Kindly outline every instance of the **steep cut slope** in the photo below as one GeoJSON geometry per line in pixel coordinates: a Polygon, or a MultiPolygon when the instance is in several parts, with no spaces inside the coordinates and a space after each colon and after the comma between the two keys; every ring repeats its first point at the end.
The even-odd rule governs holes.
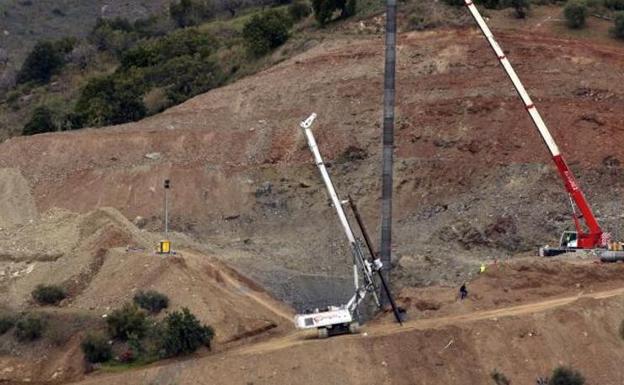
{"type": "MultiPolygon", "coordinates": [[[[140,215],[150,219],[149,229],[160,225],[162,179],[172,178],[172,227],[222,247],[219,254],[300,308],[316,299],[338,301],[348,295],[349,254],[297,124],[313,110],[320,115],[314,130],[341,195],[351,194],[356,198],[372,231],[377,226],[380,134],[379,128],[383,40],[367,34],[324,41],[305,53],[237,83],[197,97],[162,114],[137,123],[103,129],[14,138],[0,145],[0,167],[17,168],[33,187],[33,198],[40,211],[56,206],[81,213],[100,206],[117,207],[128,219],[140,215]],[[316,294],[310,298],[304,297],[310,287],[316,294]]],[[[414,283],[460,281],[479,258],[513,255],[556,240],[560,231],[571,226],[567,198],[542,145],[515,94],[481,36],[473,28],[406,33],[399,37],[395,252],[402,276],[414,283]]],[[[523,30],[497,30],[500,39],[576,172],[604,227],[617,234],[622,228],[617,197],[622,193],[621,165],[624,98],[618,86],[624,58],[624,47],[582,43],[534,33],[528,38],[523,30]]]]}

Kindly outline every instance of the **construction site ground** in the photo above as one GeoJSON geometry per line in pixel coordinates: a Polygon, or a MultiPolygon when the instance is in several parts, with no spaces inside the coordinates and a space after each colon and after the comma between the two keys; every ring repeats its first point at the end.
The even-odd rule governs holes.
{"type": "MultiPolygon", "coordinates": [[[[624,384],[624,342],[617,333],[624,314],[624,264],[600,265],[590,259],[540,259],[533,256],[539,246],[557,243],[560,233],[572,226],[569,203],[548,154],[486,42],[464,15],[455,25],[398,34],[393,280],[399,303],[408,310],[409,320],[402,328],[393,324],[389,313],[371,321],[360,334],[319,341],[293,331],[290,316],[303,308],[340,303],[350,296],[350,254],[297,123],[313,111],[319,115],[313,129],[340,196],[353,195],[372,234],[378,226],[383,62],[383,16],[339,24],[310,37],[304,52],[265,71],[196,97],[149,119],[120,126],[13,138],[0,144],[0,310],[46,312],[56,329],[34,344],[18,344],[10,333],[0,336],[0,383],[177,384],[212,384],[488,384],[491,370],[498,369],[516,384],[528,384],[562,364],[582,370],[590,384],[624,384]],[[145,289],[156,289],[170,296],[172,310],[186,306],[217,331],[214,350],[115,374],[103,369],[85,375],[80,342],[86,331],[103,327],[102,317],[145,289]],[[171,178],[170,207],[174,257],[161,257],[153,252],[162,235],[162,182],[171,178]],[[41,283],[68,286],[71,297],[58,308],[37,308],[29,293],[41,283]],[[457,288],[468,281],[469,299],[457,301],[457,288]],[[477,274],[481,262],[489,265],[484,275],[477,274]]],[[[511,18],[508,11],[488,11],[488,19],[577,176],[601,224],[618,240],[624,237],[623,180],[624,44],[605,37],[610,23],[592,18],[586,32],[568,32],[563,25],[560,6],[535,7],[526,22],[511,18]]]]}

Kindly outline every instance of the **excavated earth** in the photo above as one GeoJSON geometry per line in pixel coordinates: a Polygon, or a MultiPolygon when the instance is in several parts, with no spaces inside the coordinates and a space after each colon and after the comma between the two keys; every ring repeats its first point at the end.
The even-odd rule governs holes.
{"type": "MultiPolygon", "coordinates": [[[[472,27],[445,28],[399,34],[395,181],[394,278],[399,300],[411,317],[405,327],[390,326],[389,314],[374,321],[360,335],[317,341],[290,331],[290,310],[341,302],[350,295],[350,255],[297,123],[313,111],[320,115],[313,128],[340,194],[354,196],[372,233],[378,227],[383,40],[374,20],[346,26],[338,36],[310,41],[306,52],[229,86],[199,96],[154,117],[122,126],[13,138],[0,144],[0,288],[2,309],[33,309],[29,294],[38,283],[63,283],[73,296],[60,309],[45,309],[53,322],[78,313],[84,317],[73,334],[47,336],[33,348],[20,346],[8,335],[0,337],[0,381],[69,381],[83,378],[79,331],[101,323],[101,317],[141,289],[155,288],[169,295],[175,308],[186,306],[217,330],[216,351],[120,374],[94,374],[85,383],[100,384],[292,384],[307,381],[329,384],[422,384],[488,383],[491,370],[498,369],[517,383],[529,383],[562,363],[580,368],[593,383],[622,384],[624,375],[619,366],[624,350],[617,331],[624,311],[621,264],[599,265],[586,261],[539,260],[531,256],[540,245],[557,243],[558,233],[571,227],[569,203],[546,151],[516,95],[482,37],[472,27]],[[179,254],[166,259],[153,254],[162,220],[162,182],[170,177],[173,243],[179,254]],[[470,299],[459,303],[455,297],[458,283],[469,281],[470,299]],[[475,278],[480,263],[490,264],[487,273],[475,278]]],[[[503,12],[490,12],[494,29],[587,194],[601,224],[617,238],[622,233],[622,178],[624,102],[624,45],[588,37],[567,38],[556,32],[558,8],[538,8],[528,22],[515,22],[503,12]]],[[[589,25],[606,30],[606,22],[591,20],[589,25]]]]}
{"type": "MultiPolygon", "coordinates": [[[[341,301],[349,284],[349,253],[297,123],[313,111],[320,116],[313,128],[341,196],[354,196],[372,232],[378,226],[381,94],[383,39],[378,35],[347,33],[320,42],[304,53],[260,73],[198,97],[154,117],[123,126],[14,138],[0,144],[0,166],[25,181],[38,212],[59,208],[81,213],[103,206],[117,207],[130,221],[138,215],[148,219],[148,230],[161,227],[162,180],[171,177],[172,227],[218,248],[221,258],[241,269],[297,308],[316,304],[314,299],[342,292],[330,300],[341,301]]],[[[406,33],[399,37],[395,183],[395,259],[401,275],[411,284],[459,282],[483,259],[502,258],[557,242],[560,232],[572,226],[568,200],[544,147],[514,91],[482,37],[473,27],[406,33]]],[[[621,160],[623,140],[624,92],[621,88],[624,47],[620,44],[557,38],[533,25],[515,24],[502,12],[497,23],[509,25],[496,31],[499,39],[540,109],[605,228],[617,235],[623,234],[620,198],[623,187],[621,160]]]]}

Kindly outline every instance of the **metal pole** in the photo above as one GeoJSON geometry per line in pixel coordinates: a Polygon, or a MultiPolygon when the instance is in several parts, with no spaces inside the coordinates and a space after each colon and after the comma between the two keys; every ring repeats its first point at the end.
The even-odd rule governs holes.
{"type": "Polygon", "coordinates": [[[169,234],[168,233],[168,191],[170,187],[170,182],[167,178],[164,182],[164,227],[165,235],[169,234]]]}
{"type": "MultiPolygon", "coordinates": [[[[386,7],[385,65],[384,74],[384,98],[383,121],[382,190],[381,223],[381,240],[380,255],[383,267],[386,282],[389,282],[387,271],[391,268],[392,220],[393,165],[395,90],[396,46],[396,0],[387,0],[386,7]]],[[[382,305],[388,304],[388,297],[382,292],[382,305]]]]}

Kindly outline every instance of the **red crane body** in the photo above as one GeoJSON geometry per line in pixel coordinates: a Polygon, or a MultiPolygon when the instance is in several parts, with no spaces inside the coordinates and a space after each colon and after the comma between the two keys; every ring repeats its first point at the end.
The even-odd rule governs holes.
{"type": "Polygon", "coordinates": [[[609,234],[603,232],[594,215],[587,200],[564,159],[544,122],[519,78],[485,22],[471,0],[464,0],[473,17],[487,40],[523,102],[526,109],[548,149],[560,175],[564,182],[567,191],[573,204],[573,217],[577,233],[576,248],[589,249],[606,246],[609,240],[609,234]],[[578,208],[580,215],[575,211],[574,206],[578,208]],[[586,229],[582,225],[582,221],[585,225],[586,229]]]}

